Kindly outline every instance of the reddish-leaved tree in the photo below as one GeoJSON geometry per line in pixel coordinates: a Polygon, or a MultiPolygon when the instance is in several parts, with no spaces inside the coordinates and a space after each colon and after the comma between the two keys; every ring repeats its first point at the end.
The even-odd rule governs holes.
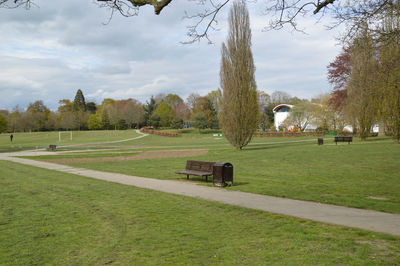
{"type": "Polygon", "coordinates": [[[351,57],[349,52],[348,49],[344,49],[335,59],[333,62],[332,62],[327,66],[328,70],[328,81],[333,85],[335,90],[341,89],[345,89],[351,73],[351,66],[350,59],[351,57]]]}
{"type": "Polygon", "coordinates": [[[328,71],[328,81],[333,85],[334,89],[331,94],[328,104],[333,107],[335,111],[342,112],[346,104],[347,94],[347,86],[351,72],[351,65],[350,60],[351,56],[348,49],[345,48],[335,59],[334,61],[330,63],[327,67],[328,71]]]}

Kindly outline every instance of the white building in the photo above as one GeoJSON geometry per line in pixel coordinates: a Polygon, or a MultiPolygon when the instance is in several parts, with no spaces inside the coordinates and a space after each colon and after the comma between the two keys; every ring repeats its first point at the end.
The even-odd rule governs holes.
{"type": "MultiPolygon", "coordinates": [[[[286,119],[289,115],[289,113],[294,106],[289,104],[282,104],[278,105],[273,108],[274,118],[274,124],[276,129],[279,130],[282,128],[282,124],[286,119]]],[[[304,130],[307,131],[312,131],[316,130],[317,126],[311,123],[309,123],[305,128],[304,130]]],[[[291,126],[287,129],[289,129],[293,128],[293,126],[291,126]]],[[[305,123],[305,122],[306,121],[302,122],[305,123]]]]}
{"type": "Polygon", "coordinates": [[[277,131],[283,122],[288,116],[290,111],[293,107],[293,105],[285,104],[280,104],[273,108],[274,118],[274,123],[277,131]]]}
{"type": "MultiPolygon", "coordinates": [[[[374,124],[371,130],[371,132],[375,133],[379,133],[380,131],[379,124],[375,124],[375,126],[374,124]]],[[[349,132],[353,132],[353,127],[350,125],[346,125],[343,129],[343,131],[349,132]]],[[[384,129],[382,130],[383,132],[382,134],[384,134],[384,129]]]]}
{"type": "MultiPolygon", "coordinates": [[[[278,130],[282,129],[282,124],[286,119],[289,115],[289,113],[294,106],[289,104],[279,104],[273,108],[274,118],[274,124],[276,129],[278,130]]],[[[310,123],[306,126],[305,131],[313,131],[317,129],[316,125],[312,123],[310,123]]],[[[379,130],[379,124],[375,124],[371,129],[371,132],[377,133],[381,132],[379,130]]],[[[348,125],[343,128],[343,131],[352,132],[353,130],[352,125],[348,125]]],[[[384,132],[384,124],[380,126],[382,126],[382,132],[384,132]]],[[[293,128],[293,126],[291,126],[287,129],[293,128]]]]}

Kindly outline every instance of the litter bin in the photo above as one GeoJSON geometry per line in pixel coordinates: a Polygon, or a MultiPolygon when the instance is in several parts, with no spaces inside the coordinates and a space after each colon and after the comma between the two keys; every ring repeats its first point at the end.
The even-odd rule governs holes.
{"type": "Polygon", "coordinates": [[[323,145],[323,138],[318,138],[318,145],[323,145]]]}
{"type": "Polygon", "coordinates": [[[225,186],[228,184],[225,182],[231,182],[232,185],[233,183],[233,166],[231,163],[223,162],[218,162],[214,164],[213,169],[213,187],[216,183],[221,186],[225,186]]]}

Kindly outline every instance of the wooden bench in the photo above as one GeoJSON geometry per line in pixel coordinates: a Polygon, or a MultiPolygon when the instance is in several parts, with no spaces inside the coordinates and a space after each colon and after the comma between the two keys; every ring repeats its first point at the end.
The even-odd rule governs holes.
{"type": "Polygon", "coordinates": [[[205,176],[206,178],[206,183],[208,180],[208,176],[212,176],[213,174],[213,167],[215,163],[216,162],[196,161],[192,160],[188,160],[186,164],[186,166],[185,170],[176,172],[178,174],[185,174],[187,175],[187,179],[189,179],[189,175],[201,176],[205,176]]]}
{"type": "Polygon", "coordinates": [[[351,141],[352,143],[352,139],[351,135],[350,137],[341,136],[337,136],[339,137],[335,137],[334,140],[337,146],[337,142],[348,142],[349,145],[351,141]]]}
{"type": "Polygon", "coordinates": [[[52,151],[56,150],[56,147],[58,146],[54,145],[49,145],[48,150],[54,150],[52,151]]]}

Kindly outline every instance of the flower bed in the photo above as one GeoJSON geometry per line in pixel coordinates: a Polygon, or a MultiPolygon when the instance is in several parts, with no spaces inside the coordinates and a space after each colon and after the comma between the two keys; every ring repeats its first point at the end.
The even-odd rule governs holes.
{"type": "Polygon", "coordinates": [[[181,135],[177,133],[167,132],[154,130],[154,128],[152,127],[144,127],[140,129],[141,132],[150,134],[154,134],[162,136],[171,137],[180,137],[181,135]]]}

